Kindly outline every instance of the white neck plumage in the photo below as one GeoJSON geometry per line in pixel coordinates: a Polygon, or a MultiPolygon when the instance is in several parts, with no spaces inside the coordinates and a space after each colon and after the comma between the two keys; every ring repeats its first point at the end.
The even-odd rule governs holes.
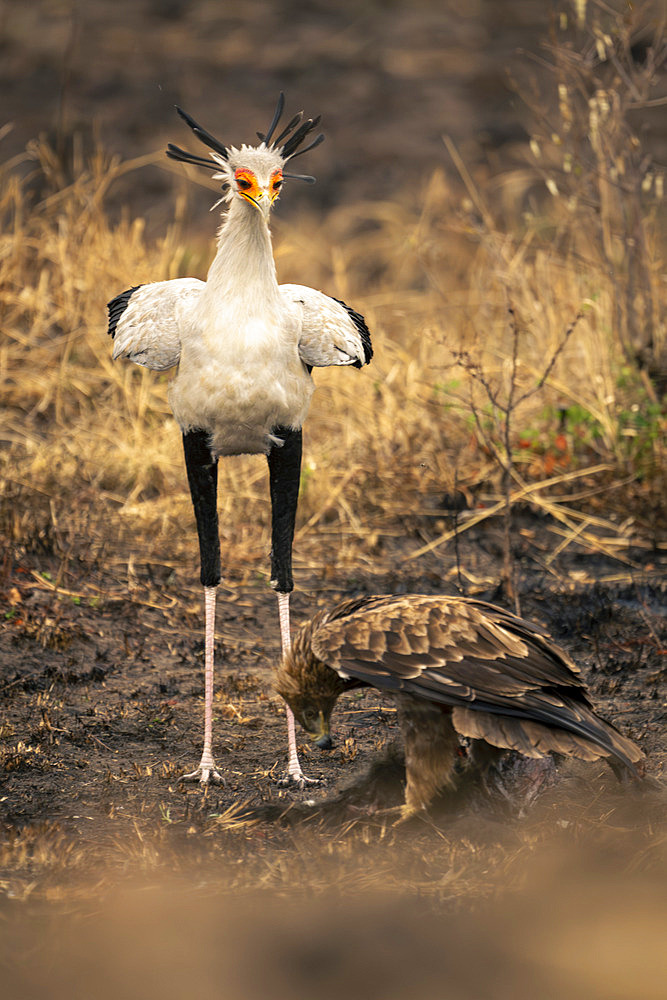
{"type": "Polygon", "coordinates": [[[268,221],[258,209],[239,197],[233,197],[219,232],[217,251],[208,273],[205,292],[207,297],[240,298],[250,303],[262,304],[263,310],[278,294],[278,286],[268,221]]]}

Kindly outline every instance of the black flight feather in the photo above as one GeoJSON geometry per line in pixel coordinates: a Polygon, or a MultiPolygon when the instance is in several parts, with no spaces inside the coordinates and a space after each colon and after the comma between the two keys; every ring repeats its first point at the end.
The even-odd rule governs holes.
{"type": "Polygon", "coordinates": [[[124,291],[109,302],[107,306],[108,310],[109,318],[108,334],[114,339],[118,322],[128,305],[132,294],[143,285],[138,285],[124,291]]]}
{"type": "MultiPolygon", "coordinates": [[[[341,300],[331,297],[345,309],[360,334],[364,356],[364,364],[368,364],[373,356],[370,332],[366,324],[364,317],[341,300]]],[[[358,360],[353,363],[353,367],[362,368],[362,363],[358,360]]]]}

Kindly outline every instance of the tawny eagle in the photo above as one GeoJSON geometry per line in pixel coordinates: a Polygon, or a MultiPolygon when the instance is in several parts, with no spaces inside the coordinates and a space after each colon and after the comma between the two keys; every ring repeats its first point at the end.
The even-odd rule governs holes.
{"type": "Polygon", "coordinates": [[[427,807],[438,791],[453,785],[460,736],[537,758],[556,753],[591,761],[604,757],[634,772],[644,757],[642,750],[594,712],[578,667],[563,649],[552,642],[547,631],[499,607],[470,597],[406,595],[402,596],[369,596],[341,603],[332,610],[320,612],[297,631],[277,673],[276,688],[289,705],[298,721],[321,747],[330,747],[330,718],[338,698],[346,690],[369,685],[394,695],[405,748],[406,778],[404,817],[427,807]]]}

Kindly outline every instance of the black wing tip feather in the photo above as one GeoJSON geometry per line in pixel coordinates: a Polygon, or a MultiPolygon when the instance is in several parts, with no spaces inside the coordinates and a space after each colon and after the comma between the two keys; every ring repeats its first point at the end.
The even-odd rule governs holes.
{"type": "Polygon", "coordinates": [[[111,300],[107,305],[109,319],[108,334],[114,339],[118,322],[125,311],[134,292],[144,286],[141,284],[133,287],[126,290],[111,300]]]}
{"type": "Polygon", "coordinates": [[[364,365],[369,364],[373,356],[373,351],[370,332],[367,326],[363,315],[359,313],[349,306],[343,301],[332,296],[333,300],[344,308],[360,334],[364,356],[363,364],[359,359],[353,363],[353,367],[360,368],[364,365]]]}

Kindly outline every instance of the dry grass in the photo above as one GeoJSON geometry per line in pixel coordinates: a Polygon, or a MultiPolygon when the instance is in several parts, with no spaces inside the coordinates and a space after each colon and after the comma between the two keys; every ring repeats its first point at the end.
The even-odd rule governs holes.
{"type": "MultiPolygon", "coordinates": [[[[549,112],[561,125],[551,132],[547,171],[546,140],[532,142],[540,161],[517,176],[506,175],[482,194],[449,142],[442,161],[455,164],[467,189],[462,200],[454,175],[437,170],[414,203],[351,205],[289,226],[276,222],[276,254],[280,277],[321,287],[364,311],[375,338],[374,365],[362,373],[334,370],[315,373],[319,387],[307,426],[299,530],[313,551],[335,545],[338,566],[372,560],[383,537],[410,536],[416,513],[432,516],[441,496],[457,489],[492,504],[501,472],[484,440],[503,433],[497,417],[456,357],[461,349],[476,359],[500,393],[515,379],[520,394],[534,387],[576,316],[582,317],[543,385],[513,415],[517,496],[550,505],[580,484],[572,477],[588,467],[583,494],[620,479],[624,485],[610,500],[621,508],[642,498],[651,511],[663,492],[664,416],[654,375],[666,337],[659,279],[663,249],[658,238],[663,186],[657,169],[640,157],[628,113],[649,96],[647,79],[661,68],[656,55],[640,91],[620,73],[609,133],[620,148],[608,149],[591,126],[592,101],[600,104],[601,45],[613,76],[613,57],[626,58],[628,37],[603,32],[598,11],[586,36],[573,35],[563,23],[552,47],[555,75],[549,112]],[[641,230],[641,268],[627,239],[619,156],[632,178],[633,218],[641,230]],[[630,352],[628,322],[651,315],[651,339],[630,352]],[[559,148],[561,175],[578,179],[580,202],[554,178],[559,148]],[[608,197],[585,201],[585,184],[604,179],[608,197]],[[512,369],[511,306],[519,334],[517,365],[512,369]],[[483,434],[473,421],[475,410],[486,422],[483,434]],[[576,84],[577,102],[564,100],[576,84]],[[516,192],[510,213],[506,191],[516,192]],[[576,129],[577,147],[566,146],[576,129]]],[[[8,165],[0,175],[0,292],[3,314],[0,372],[4,409],[1,419],[2,534],[17,547],[57,552],[65,563],[74,556],[127,563],[132,555],[171,565],[194,554],[194,533],[180,529],[191,517],[178,434],[166,401],[166,377],[112,361],[106,333],[105,302],[128,285],[206,270],[206,252],[187,247],[182,201],[176,206],[173,225],[158,242],[145,239],[142,219],[109,221],[103,197],[120,174],[144,165],[111,161],[100,149],[90,161],[75,160],[70,183],[50,148],[38,141],[29,150],[35,168],[25,181],[8,165]]],[[[230,566],[263,573],[268,540],[266,470],[261,458],[222,462],[221,511],[230,566]]],[[[426,540],[422,534],[410,546],[414,555],[426,540]]]]}

